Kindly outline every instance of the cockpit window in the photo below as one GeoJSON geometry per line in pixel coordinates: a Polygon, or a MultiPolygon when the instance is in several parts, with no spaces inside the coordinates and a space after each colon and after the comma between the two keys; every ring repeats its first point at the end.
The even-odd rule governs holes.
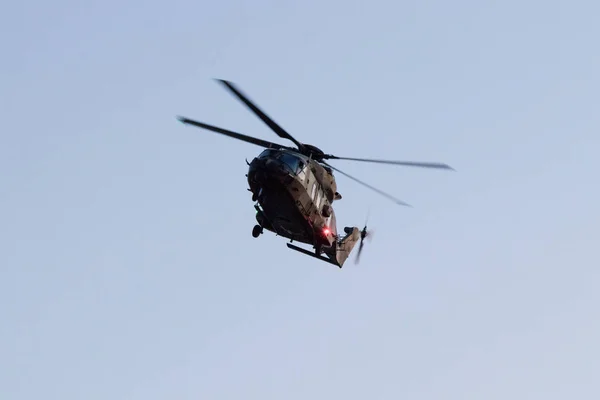
{"type": "Polygon", "coordinates": [[[304,165],[304,164],[300,158],[294,155],[287,153],[283,153],[278,157],[281,162],[282,162],[290,169],[292,173],[296,174],[300,172],[304,165]]]}
{"type": "Polygon", "coordinates": [[[302,158],[292,153],[288,153],[283,151],[271,149],[266,149],[257,157],[260,159],[271,158],[276,159],[284,165],[285,165],[290,172],[294,174],[298,174],[302,172],[306,165],[302,158]]]}
{"type": "Polygon", "coordinates": [[[279,153],[279,151],[271,149],[266,149],[257,157],[260,159],[274,157],[279,153]]]}

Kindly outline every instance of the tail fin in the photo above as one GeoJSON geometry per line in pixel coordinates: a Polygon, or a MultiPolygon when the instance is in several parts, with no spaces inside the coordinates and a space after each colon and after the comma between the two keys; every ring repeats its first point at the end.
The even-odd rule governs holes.
{"type": "Polygon", "coordinates": [[[346,236],[342,240],[338,242],[335,256],[338,264],[341,268],[349,256],[355,246],[361,238],[361,231],[356,227],[347,227],[343,229],[346,233],[346,236]]]}

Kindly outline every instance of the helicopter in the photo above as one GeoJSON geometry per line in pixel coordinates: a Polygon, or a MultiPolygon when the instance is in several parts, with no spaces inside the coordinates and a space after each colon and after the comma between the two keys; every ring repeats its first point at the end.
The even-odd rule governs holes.
{"type": "Polygon", "coordinates": [[[278,137],[291,141],[296,147],[286,146],[197,121],[186,117],[176,116],[181,123],[204,129],[265,148],[250,162],[246,161],[248,167],[247,180],[256,212],[256,224],[252,231],[252,237],[257,238],[266,230],[289,240],[286,247],[334,265],[341,269],[355,246],[361,240],[356,259],[357,263],[363,247],[363,241],[369,234],[366,224],[362,230],[357,227],[344,227],[344,235],[338,234],[336,218],[332,203],[343,199],[338,190],[333,170],[391,200],[400,205],[410,205],[348,174],[329,164],[326,160],[344,160],[406,166],[453,170],[449,165],[441,163],[420,162],[341,157],[325,153],[319,148],[313,145],[300,142],[264,112],[232,82],[221,79],[215,79],[247,107],[271,129],[278,137]],[[313,251],[292,244],[294,241],[313,246],[313,251]]]}

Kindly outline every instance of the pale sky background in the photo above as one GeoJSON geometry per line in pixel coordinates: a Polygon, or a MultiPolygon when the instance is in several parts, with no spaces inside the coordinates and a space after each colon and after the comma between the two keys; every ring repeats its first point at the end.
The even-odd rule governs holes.
{"type": "Polygon", "coordinates": [[[0,396],[1,400],[308,399],[408,399],[415,400],[600,399],[600,212],[600,46],[599,2],[595,1],[309,1],[88,1],[4,2],[0,11],[0,90],[0,396]],[[356,267],[352,258],[342,270],[287,249],[284,239],[267,234],[253,240],[254,213],[244,174],[260,148],[178,123],[178,114],[285,144],[212,78],[226,78],[236,83],[295,137],[338,155],[446,162],[457,172],[424,170],[338,161],[334,165],[413,204],[413,209],[400,207],[340,175],[337,182],[344,199],[335,205],[340,226],[363,225],[368,210],[375,235],[356,267]]]}

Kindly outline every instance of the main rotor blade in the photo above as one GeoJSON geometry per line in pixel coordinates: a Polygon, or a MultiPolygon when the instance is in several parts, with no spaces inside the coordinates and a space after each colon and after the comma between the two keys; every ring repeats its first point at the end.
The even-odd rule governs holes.
{"type": "Polygon", "coordinates": [[[422,162],[404,161],[385,160],[373,159],[355,158],[343,157],[339,157],[332,155],[327,155],[323,158],[327,159],[344,160],[367,162],[387,164],[406,166],[430,168],[440,169],[455,170],[447,164],[439,163],[422,162]]]}
{"type": "Polygon", "coordinates": [[[298,141],[279,125],[274,121],[266,114],[244,94],[232,83],[225,80],[217,79],[217,81],[221,83],[249,108],[266,124],[276,133],[279,137],[287,139],[293,142],[301,151],[304,147],[304,145],[298,141]]]}
{"type": "Polygon", "coordinates": [[[387,198],[400,205],[411,207],[413,207],[412,206],[398,199],[391,195],[380,190],[344,172],[336,168],[325,162],[323,162],[323,164],[353,180],[360,184],[364,185],[365,186],[387,198]]]}
{"type": "Polygon", "coordinates": [[[178,116],[177,119],[181,121],[182,123],[191,125],[215,132],[222,134],[226,136],[240,140],[260,146],[267,148],[278,149],[286,149],[287,147],[271,142],[239,133],[217,127],[193,120],[189,119],[185,117],[178,116]]]}

